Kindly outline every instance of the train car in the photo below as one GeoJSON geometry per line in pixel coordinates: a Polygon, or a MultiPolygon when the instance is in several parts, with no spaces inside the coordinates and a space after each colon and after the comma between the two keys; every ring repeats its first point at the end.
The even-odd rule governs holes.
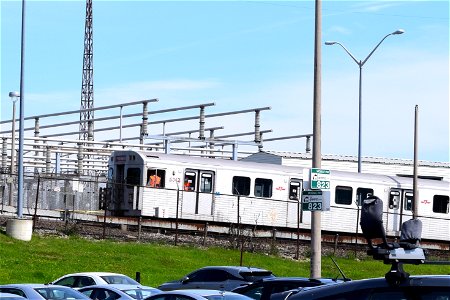
{"type": "MultiPolygon", "coordinates": [[[[311,212],[302,210],[301,195],[310,184],[310,169],[269,164],[167,154],[152,152],[126,150],[113,152],[109,162],[108,186],[111,192],[111,200],[107,208],[120,216],[137,216],[172,219],[176,218],[224,223],[233,223],[284,228],[298,228],[309,229],[311,225],[311,212]]],[[[332,232],[344,232],[348,233],[361,232],[358,219],[362,201],[369,195],[375,195],[381,198],[384,204],[383,219],[388,236],[399,236],[401,223],[412,217],[413,201],[413,182],[412,178],[337,171],[332,170],[330,175],[329,210],[322,212],[322,230],[332,232]]],[[[423,224],[422,238],[447,242],[450,240],[449,183],[444,181],[425,179],[418,179],[418,216],[423,224]]]]}

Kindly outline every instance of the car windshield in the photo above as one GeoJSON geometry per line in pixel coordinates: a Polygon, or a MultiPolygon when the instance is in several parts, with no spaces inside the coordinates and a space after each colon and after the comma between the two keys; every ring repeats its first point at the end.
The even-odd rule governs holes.
{"type": "Polygon", "coordinates": [[[56,287],[45,287],[41,288],[35,288],[35,291],[39,293],[40,295],[46,299],[51,300],[59,300],[72,299],[70,300],[79,299],[86,299],[83,295],[69,288],[65,289],[56,287]]]}
{"type": "Polygon", "coordinates": [[[129,289],[125,290],[122,290],[122,291],[135,299],[143,299],[148,297],[152,295],[158,294],[160,292],[156,289],[129,289]]]}
{"type": "Polygon", "coordinates": [[[252,282],[265,278],[275,276],[269,271],[258,271],[254,272],[240,272],[240,275],[247,281],[252,282]]]}
{"type": "Polygon", "coordinates": [[[105,276],[101,276],[101,278],[107,282],[109,284],[127,284],[138,285],[140,284],[136,281],[126,276],[116,275],[107,275],[105,276]]]}

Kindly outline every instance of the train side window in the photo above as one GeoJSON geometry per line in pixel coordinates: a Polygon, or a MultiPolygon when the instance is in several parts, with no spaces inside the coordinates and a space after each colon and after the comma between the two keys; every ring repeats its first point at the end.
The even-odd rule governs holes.
{"type": "Polygon", "coordinates": [[[140,168],[129,168],[127,169],[126,184],[131,185],[140,185],[141,183],[141,172],[140,168]]]}
{"type": "Polygon", "coordinates": [[[160,188],[164,188],[165,186],[165,178],[166,172],[165,170],[157,169],[148,169],[147,172],[147,186],[151,187],[160,188]]]}
{"type": "Polygon", "coordinates": [[[391,191],[389,197],[389,201],[388,205],[390,209],[397,209],[399,208],[400,196],[400,192],[398,191],[391,191]]]}
{"type": "Polygon", "coordinates": [[[184,186],[184,190],[187,191],[193,191],[195,190],[196,182],[196,173],[191,171],[186,171],[185,173],[184,186]]]}
{"type": "Polygon", "coordinates": [[[200,185],[200,192],[209,193],[211,193],[213,190],[213,175],[209,173],[203,173],[201,174],[200,185]]]}
{"type": "Polygon", "coordinates": [[[344,186],[336,186],[335,195],[335,203],[338,204],[351,205],[352,203],[352,191],[353,191],[352,187],[344,186]]]}
{"type": "Polygon", "coordinates": [[[438,213],[449,213],[449,196],[441,195],[434,195],[433,198],[433,212],[438,213]]]}
{"type": "Polygon", "coordinates": [[[405,192],[405,197],[404,210],[411,211],[413,207],[414,196],[413,193],[407,192],[406,194],[405,192]]]}
{"type": "Polygon", "coordinates": [[[250,193],[250,179],[249,177],[235,176],[233,177],[232,186],[232,194],[237,195],[248,196],[250,193]]]}
{"type": "Polygon", "coordinates": [[[357,202],[358,206],[361,206],[363,201],[369,196],[373,195],[373,189],[365,188],[357,188],[356,196],[357,198],[357,202]]]}
{"type": "Polygon", "coordinates": [[[272,195],[272,190],[273,182],[271,179],[257,178],[255,180],[255,190],[254,192],[256,197],[261,197],[270,198],[272,195]]]}

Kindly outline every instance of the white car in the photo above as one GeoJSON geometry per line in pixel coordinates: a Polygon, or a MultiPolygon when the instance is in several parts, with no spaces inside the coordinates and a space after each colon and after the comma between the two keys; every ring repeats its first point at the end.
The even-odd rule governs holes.
{"type": "Polygon", "coordinates": [[[114,284],[120,284],[141,285],[137,281],[125,275],[116,273],[102,272],[84,272],[82,273],[78,273],[68,274],[61,277],[52,282],[51,284],[67,286],[76,289],[87,286],[95,285],[114,284]]]}

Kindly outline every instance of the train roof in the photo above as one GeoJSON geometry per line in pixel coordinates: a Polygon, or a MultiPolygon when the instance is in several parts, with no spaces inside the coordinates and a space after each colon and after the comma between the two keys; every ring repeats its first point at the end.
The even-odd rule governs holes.
{"type": "MultiPolygon", "coordinates": [[[[192,163],[200,165],[207,165],[217,167],[223,167],[248,169],[259,170],[266,173],[268,169],[273,172],[302,173],[307,168],[298,166],[289,166],[249,161],[237,161],[218,158],[195,157],[195,156],[172,154],[167,154],[158,152],[127,150],[120,150],[113,152],[118,155],[131,152],[139,154],[145,162],[146,157],[147,158],[183,163],[192,163]]],[[[409,177],[383,175],[367,173],[358,173],[346,171],[341,171],[332,169],[332,173],[338,177],[345,178],[347,177],[349,181],[363,179],[369,181],[374,181],[388,183],[394,182],[403,185],[413,184],[413,179],[409,177]]],[[[426,185],[430,187],[443,188],[450,189],[450,182],[440,180],[422,179],[418,178],[418,182],[426,185]]]]}

